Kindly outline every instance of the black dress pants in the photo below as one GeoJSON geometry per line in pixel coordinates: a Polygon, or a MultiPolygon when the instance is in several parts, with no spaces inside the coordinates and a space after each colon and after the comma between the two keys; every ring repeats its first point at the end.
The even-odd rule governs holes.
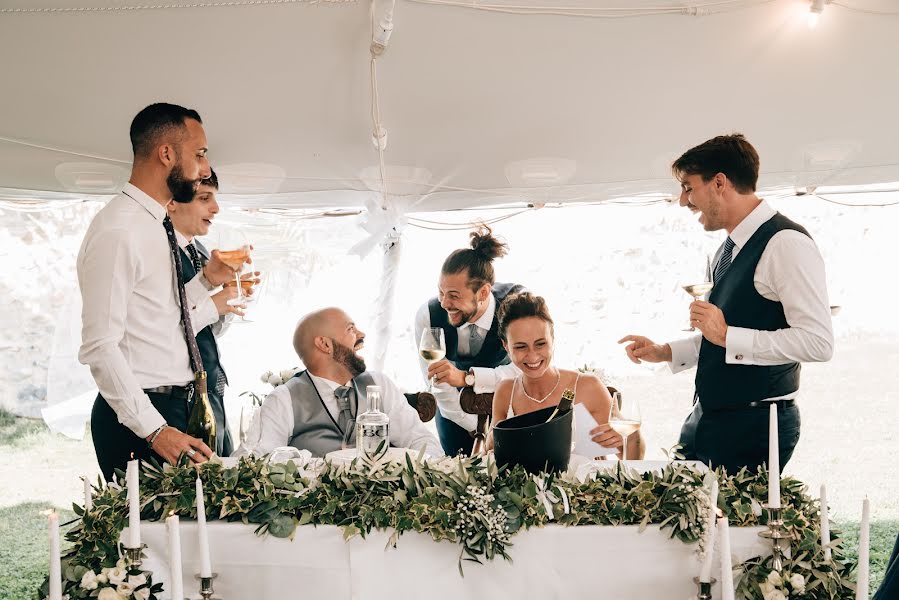
{"type": "MultiPolygon", "coordinates": [[[[700,402],[696,402],[693,410],[682,427],[679,443],[684,449],[680,452],[689,460],[697,460],[714,467],[723,466],[729,475],[735,475],[743,466],[754,472],[761,464],[768,462],[769,407],[765,405],[725,411],[704,412],[700,402]]],[[[781,470],[785,467],[791,456],[799,439],[801,422],[798,407],[793,403],[778,409],[779,458],[781,470]]]]}
{"type": "Polygon", "coordinates": [[[886,572],[880,586],[874,595],[872,600],[894,600],[899,599],[899,536],[897,536],[897,540],[888,563],[886,572]]]}
{"type": "Polygon", "coordinates": [[[437,429],[440,442],[444,452],[448,456],[455,456],[461,453],[464,456],[469,456],[473,446],[474,438],[468,431],[454,422],[443,417],[438,408],[435,418],[435,422],[437,429]]]}
{"type": "MultiPolygon", "coordinates": [[[[119,423],[117,415],[102,396],[98,395],[94,403],[91,416],[91,432],[97,459],[104,477],[108,481],[112,480],[115,469],[126,470],[127,462],[132,458],[146,460],[154,456],[160,463],[164,460],[149,448],[146,441],[133,433],[130,429],[119,423]]],[[[182,431],[186,430],[189,412],[186,398],[181,394],[167,394],[147,393],[149,398],[154,407],[158,410],[169,425],[182,431]]]]}

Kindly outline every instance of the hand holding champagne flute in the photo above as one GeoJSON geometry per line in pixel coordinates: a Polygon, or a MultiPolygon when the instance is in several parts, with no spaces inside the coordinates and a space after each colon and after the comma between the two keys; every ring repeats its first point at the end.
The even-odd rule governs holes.
{"type": "MultiPolygon", "coordinates": [[[[682,286],[685,291],[695,299],[697,300],[703,297],[713,289],[713,283],[708,281],[704,282],[692,284],[687,284],[682,286]]],[[[686,329],[683,331],[696,331],[696,328],[691,324],[690,329],[686,329]]]]}
{"type": "Polygon", "coordinates": [[[622,460],[627,460],[627,439],[630,434],[638,432],[642,423],[642,418],[639,403],[634,395],[627,402],[623,402],[621,407],[618,406],[618,397],[613,398],[611,405],[608,425],[622,437],[622,460]]]}
{"type": "MultiPolygon", "coordinates": [[[[432,328],[425,328],[422,332],[419,348],[420,355],[429,365],[442,360],[446,354],[445,336],[442,328],[432,328]]],[[[433,393],[436,382],[430,377],[427,391],[433,393]]]]}

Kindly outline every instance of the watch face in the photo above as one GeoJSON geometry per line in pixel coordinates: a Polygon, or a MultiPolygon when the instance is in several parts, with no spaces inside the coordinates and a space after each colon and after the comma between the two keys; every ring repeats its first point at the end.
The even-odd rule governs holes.
{"type": "Polygon", "coordinates": [[[465,376],[465,381],[466,385],[471,386],[473,386],[475,382],[475,378],[473,374],[470,373],[465,376]]]}

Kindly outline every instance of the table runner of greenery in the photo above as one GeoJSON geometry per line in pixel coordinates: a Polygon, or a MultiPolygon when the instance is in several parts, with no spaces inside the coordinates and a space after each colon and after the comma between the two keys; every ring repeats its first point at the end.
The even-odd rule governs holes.
{"type": "MultiPolygon", "coordinates": [[[[255,533],[291,539],[300,525],[336,525],[343,529],[345,540],[378,529],[393,529],[392,543],[409,530],[460,545],[459,573],[466,561],[477,563],[500,556],[512,561],[514,533],[553,522],[565,526],[596,525],[655,525],[686,544],[702,543],[709,499],[705,478],[709,475],[684,463],[671,462],[660,471],[641,473],[619,466],[593,474],[584,482],[552,475],[530,476],[522,468],[500,469],[479,457],[428,462],[406,456],[405,461],[359,459],[350,464],[321,463],[315,468],[299,467],[293,462],[269,464],[265,458],[244,457],[232,468],[214,460],[198,467],[184,462],[178,465],[144,464],[140,474],[141,520],[159,521],[172,514],[195,519],[195,478],[203,479],[207,518],[257,525],[255,533]]],[[[785,526],[793,536],[789,556],[781,573],[772,573],[771,558],[755,558],[734,567],[738,598],[765,600],[792,598],[831,600],[853,596],[854,584],[848,579],[856,564],[846,557],[836,531],[831,532],[832,559],[826,561],[820,543],[819,506],[799,480],[784,478],[781,485],[785,526]]],[[[64,593],[72,599],[105,597],[95,580],[99,574],[104,582],[120,560],[118,541],[127,521],[126,491],[114,483],[94,489],[93,508],[85,514],[82,506],[73,507],[82,520],[65,536],[74,544],[63,556],[64,593]]],[[[758,500],[767,496],[767,474],[764,468],[753,474],[744,469],[732,477],[718,470],[719,490],[718,506],[733,527],[764,525],[767,517],[758,500]]],[[[162,588],[148,580],[135,597],[153,600],[162,588]]],[[[46,580],[37,597],[47,597],[46,580]]]]}

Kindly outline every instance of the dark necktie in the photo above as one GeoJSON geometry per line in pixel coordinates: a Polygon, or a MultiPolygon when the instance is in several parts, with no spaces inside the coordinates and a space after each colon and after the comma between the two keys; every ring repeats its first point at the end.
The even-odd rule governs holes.
{"type": "Polygon", "coordinates": [[[715,269],[713,284],[717,286],[720,280],[731,266],[732,258],[732,254],[735,244],[729,236],[725,239],[724,247],[715,269]]]}
{"type": "Polygon", "coordinates": [[[481,329],[476,325],[469,325],[469,356],[474,357],[479,353],[483,345],[483,338],[481,334],[481,329]]]}
{"type": "Polygon", "coordinates": [[[192,370],[196,373],[204,371],[201,357],[191,322],[186,296],[182,266],[177,239],[170,218],[166,216],[163,223],[168,239],[177,281],[179,302],[181,311],[181,319],[183,326],[192,370]]]}
{"type": "Polygon", "coordinates": [[[187,244],[186,249],[191,259],[191,261],[197,274],[201,273],[203,267],[203,263],[199,254],[196,248],[192,242],[187,244]]]}
{"type": "Polygon", "coordinates": [[[351,397],[353,388],[348,386],[341,386],[335,389],[335,395],[339,412],[338,415],[338,426],[344,434],[344,440],[354,440],[355,421],[351,411],[351,397]]]}

